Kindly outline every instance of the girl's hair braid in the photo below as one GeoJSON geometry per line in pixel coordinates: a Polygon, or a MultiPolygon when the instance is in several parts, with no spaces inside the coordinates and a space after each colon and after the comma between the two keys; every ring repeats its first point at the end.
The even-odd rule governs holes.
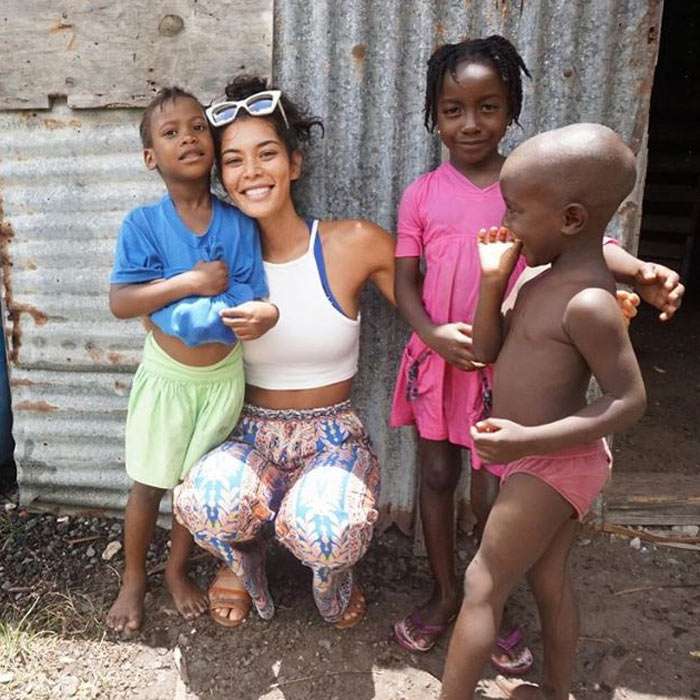
{"type": "Polygon", "coordinates": [[[510,41],[499,35],[493,35],[482,39],[465,40],[459,43],[442,45],[432,55],[428,62],[424,117],[425,127],[432,133],[437,123],[437,105],[446,73],[450,73],[454,79],[458,64],[464,61],[489,62],[497,71],[507,90],[511,120],[519,125],[523,94],[521,72],[532,78],[522,58],[510,41]]]}

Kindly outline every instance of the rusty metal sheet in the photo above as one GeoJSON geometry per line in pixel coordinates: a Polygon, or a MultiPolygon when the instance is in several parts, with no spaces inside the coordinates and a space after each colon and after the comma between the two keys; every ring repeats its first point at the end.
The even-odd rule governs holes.
{"type": "Polygon", "coordinates": [[[144,106],[161,86],[177,84],[192,91],[204,100],[210,100],[221,86],[222,78],[241,69],[267,73],[271,63],[272,25],[272,0],[168,0],[135,0],[101,3],[82,0],[17,0],[5,3],[0,15],[0,43],[3,47],[3,58],[0,68],[0,109],[49,109],[49,96],[64,95],[72,108],[92,108],[104,106],[144,106]]]}
{"type": "MultiPolygon", "coordinates": [[[[439,141],[422,127],[426,63],[436,44],[499,33],[515,42],[533,75],[533,82],[526,81],[521,129],[512,126],[503,145],[506,152],[524,138],[542,130],[582,120],[602,122],[617,130],[638,153],[641,184],[645,173],[645,138],[661,17],[662,0],[637,0],[573,2],[564,0],[389,0],[379,3],[362,0],[331,1],[276,0],[273,69],[277,84],[300,99],[325,120],[326,137],[314,145],[307,157],[308,173],[298,192],[303,208],[319,216],[368,218],[393,231],[397,204],[403,188],[421,173],[438,165],[440,157],[439,141]]],[[[373,290],[364,299],[360,373],[356,381],[355,400],[366,418],[383,466],[382,513],[405,530],[412,522],[416,488],[415,440],[411,429],[390,430],[387,425],[394,377],[407,329],[373,290]]],[[[643,187],[638,187],[610,227],[610,233],[635,250],[643,187]]]]}

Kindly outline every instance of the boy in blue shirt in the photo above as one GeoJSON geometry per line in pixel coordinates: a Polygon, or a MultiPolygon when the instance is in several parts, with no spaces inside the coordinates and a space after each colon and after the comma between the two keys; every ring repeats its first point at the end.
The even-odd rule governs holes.
{"type": "MultiPolygon", "coordinates": [[[[125,569],[120,592],[106,619],[114,631],[132,632],[141,626],[146,585],[145,561],[162,495],[177,484],[200,457],[225,440],[239,418],[244,392],[242,353],[238,339],[256,339],[277,322],[277,308],[258,300],[268,295],[256,222],[210,194],[210,175],[215,153],[212,138],[201,103],[192,95],[175,87],[162,89],[145,110],[140,127],[146,168],[158,170],[169,192],[158,203],[133,210],[125,218],[118,239],[110,290],[110,309],[117,318],[149,317],[143,358],[132,383],[126,427],[126,469],[134,483],[129,495],[125,518],[125,569]],[[236,307],[224,324],[219,311],[236,307]]],[[[207,596],[188,579],[185,566],[193,543],[189,532],[173,520],[170,553],[164,578],[178,610],[186,619],[196,617],[207,609],[207,596]]]]}

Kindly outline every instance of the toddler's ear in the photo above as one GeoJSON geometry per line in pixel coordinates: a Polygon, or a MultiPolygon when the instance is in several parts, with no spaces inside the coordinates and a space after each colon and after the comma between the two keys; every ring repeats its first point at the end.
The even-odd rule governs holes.
{"type": "Polygon", "coordinates": [[[144,162],[148,170],[153,170],[157,168],[157,164],[155,154],[153,148],[145,148],[143,152],[143,156],[144,162]]]}
{"type": "Polygon", "coordinates": [[[584,228],[588,218],[588,212],[584,205],[577,203],[570,203],[564,208],[562,216],[562,225],[560,230],[563,235],[576,235],[584,228]]]}

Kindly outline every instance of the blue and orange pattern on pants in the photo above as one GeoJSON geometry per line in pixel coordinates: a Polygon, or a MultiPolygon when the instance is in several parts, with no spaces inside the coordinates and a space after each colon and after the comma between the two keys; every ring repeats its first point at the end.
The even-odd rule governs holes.
{"type": "Polygon", "coordinates": [[[379,491],[379,465],[368,436],[359,418],[347,401],[331,407],[305,410],[272,410],[246,405],[239,422],[228,441],[205,456],[191,469],[184,482],[175,489],[175,514],[179,522],[191,531],[197,543],[227,563],[243,582],[262,618],[269,619],[274,613],[274,604],[269,592],[265,570],[265,544],[259,532],[266,522],[274,521],[276,536],[301,562],[312,569],[314,599],[323,618],[330,622],[339,621],[348,604],[353,583],[352,567],[366,553],[378,514],[376,508],[379,491]]]}

